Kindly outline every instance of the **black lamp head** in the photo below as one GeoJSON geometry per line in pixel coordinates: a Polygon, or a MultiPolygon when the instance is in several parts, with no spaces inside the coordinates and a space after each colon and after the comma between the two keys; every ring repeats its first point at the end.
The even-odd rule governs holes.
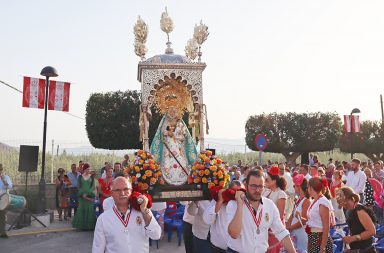
{"type": "Polygon", "coordinates": [[[42,69],[40,74],[43,76],[48,77],[57,77],[58,75],[58,74],[55,68],[50,66],[47,66],[42,69]]]}

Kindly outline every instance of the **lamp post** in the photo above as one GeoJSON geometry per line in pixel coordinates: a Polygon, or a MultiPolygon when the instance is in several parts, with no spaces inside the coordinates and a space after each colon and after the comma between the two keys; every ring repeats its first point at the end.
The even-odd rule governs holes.
{"type": "MultiPolygon", "coordinates": [[[[353,114],[357,114],[361,112],[358,108],[354,108],[351,112],[350,115],[350,119],[351,129],[350,136],[351,150],[353,147],[353,138],[352,125],[353,123],[352,118],[353,114]]],[[[354,153],[352,151],[351,153],[351,161],[353,158],[354,153]]]]}
{"type": "Polygon", "coordinates": [[[40,74],[46,77],[45,90],[45,97],[44,118],[43,139],[42,161],[42,165],[41,176],[39,184],[39,189],[38,196],[39,200],[38,207],[38,211],[39,213],[43,213],[45,212],[46,204],[46,194],[45,188],[46,190],[45,173],[45,164],[46,142],[47,120],[48,93],[49,83],[49,78],[52,77],[57,77],[58,75],[56,69],[50,66],[47,66],[42,69],[40,74]]]}

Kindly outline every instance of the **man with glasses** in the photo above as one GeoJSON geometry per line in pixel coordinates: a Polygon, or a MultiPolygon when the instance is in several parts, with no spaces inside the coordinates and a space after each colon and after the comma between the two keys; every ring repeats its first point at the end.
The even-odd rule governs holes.
{"type": "Polygon", "coordinates": [[[144,200],[140,205],[140,211],[135,210],[129,206],[129,198],[131,197],[132,189],[132,185],[128,178],[122,177],[117,177],[112,184],[112,196],[115,203],[113,207],[102,214],[98,218],[94,234],[92,253],[121,253],[125,252],[144,253],[149,253],[149,237],[153,240],[159,240],[161,236],[161,229],[159,225],[152,215],[151,211],[147,208],[148,200],[146,196],[142,195],[140,197],[144,200]]]}
{"type": "Polygon", "coordinates": [[[270,228],[274,234],[288,252],[292,253],[296,252],[291,241],[288,231],[281,222],[278,209],[272,201],[262,196],[265,180],[263,174],[259,171],[250,171],[247,177],[245,186],[247,191],[246,195],[240,191],[236,191],[235,200],[229,202],[226,209],[227,213],[229,239],[227,252],[232,253],[237,253],[266,252],[268,248],[268,232],[270,228]]]}

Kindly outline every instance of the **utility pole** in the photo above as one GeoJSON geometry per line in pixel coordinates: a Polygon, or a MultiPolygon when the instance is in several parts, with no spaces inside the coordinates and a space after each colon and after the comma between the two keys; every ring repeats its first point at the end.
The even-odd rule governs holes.
{"type": "Polygon", "coordinates": [[[383,98],[381,93],[380,98],[381,107],[382,121],[382,127],[384,127],[384,113],[383,102],[383,98]]]}

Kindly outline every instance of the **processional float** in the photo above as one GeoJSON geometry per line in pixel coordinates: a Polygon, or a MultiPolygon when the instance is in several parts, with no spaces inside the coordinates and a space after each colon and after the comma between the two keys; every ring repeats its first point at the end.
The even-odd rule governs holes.
{"type": "Polygon", "coordinates": [[[186,56],[175,54],[170,39],[170,33],[174,30],[174,25],[166,10],[161,16],[160,23],[161,30],[166,33],[167,39],[165,53],[146,58],[146,44],[148,36],[148,25],[139,17],[134,27],[135,40],[134,45],[135,54],[141,58],[138,64],[138,74],[137,78],[141,85],[140,128],[140,138],[143,144],[143,150],[138,151],[135,160],[128,170],[133,182],[140,190],[149,191],[154,201],[179,200],[190,200],[207,199],[208,188],[224,184],[227,179],[222,161],[214,156],[211,151],[204,151],[204,137],[208,132],[207,110],[203,100],[203,93],[202,74],[207,65],[201,61],[202,52],[201,48],[209,34],[207,26],[202,23],[195,25],[193,36],[187,43],[185,50],[186,56]],[[154,107],[163,117],[152,140],[149,139],[149,127],[151,123],[151,111],[154,107]],[[197,151],[196,145],[200,146],[200,152],[197,151]]]}

